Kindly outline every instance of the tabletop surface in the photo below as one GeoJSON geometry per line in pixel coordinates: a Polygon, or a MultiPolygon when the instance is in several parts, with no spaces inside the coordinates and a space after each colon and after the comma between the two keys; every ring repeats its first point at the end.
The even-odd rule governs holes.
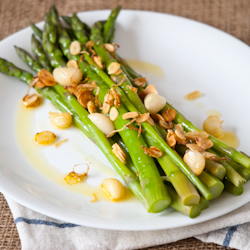
{"type": "MultiPolygon", "coordinates": [[[[28,26],[30,21],[35,23],[43,20],[45,14],[54,3],[61,15],[67,15],[71,13],[89,10],[106,9],[110,9],[118,5],[122,5],[123,9],[127,9],[148,10],[172,14],[185,17],[205,23],[224,31],[234,36],[250,46],[250,1],[246,0],[135,0],[77,0],[71,1],[61,0],[18,0],[14,1],[8,0],[0,0],[0,40],[19,30],[28,26]]],[[[0,249],[13,250],[21,249],[21,245],[18,234],[11,212],[3,195],[0,192],[0,249]]],[[[194,238],[191,238],[164,245],[152,247],[146,249],[163,250],[171,249],[192,250],[198,249],[207,250],[221,249],[222,250],[231,249],[211,243],[204,243],[194,238]]]]}

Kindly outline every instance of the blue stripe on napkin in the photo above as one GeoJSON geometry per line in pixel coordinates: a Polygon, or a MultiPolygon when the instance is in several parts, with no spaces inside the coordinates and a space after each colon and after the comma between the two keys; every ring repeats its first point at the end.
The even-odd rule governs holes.
{"type": "Polygon", "coordinates": [[[79,226],[79,225],[68,223],[58,223],[47,221],[42,220],[28,219],[21,217],[19,217],[15,219],[15,224],[19,223],[20,222],[24,222],[28,224],[45,225],[50,226],[54,226],[60,228],[75,227],[79,226]]]}
{"type": "Polygon", "coordinates": [[[236,226],[234,226],[229,229],[225,237],[223,244],[223,246],[228,247],[233,236],[233,235],[237,229],[238,225],[236,226]]]}

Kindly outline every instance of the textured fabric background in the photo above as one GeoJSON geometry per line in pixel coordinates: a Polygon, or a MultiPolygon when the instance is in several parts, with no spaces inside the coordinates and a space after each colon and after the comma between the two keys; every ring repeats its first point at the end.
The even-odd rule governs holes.
{"type": "MultiPolygon", "coordinates": [[[[76,0],[72,1],[66,0],[0,0],[0,40],[17,31],[28,26],[30,21],[35,23],[43,20],[46,12],[50,8],[52,4],[55,4],[61,15],[66,15],[71,13],[89,10],[106,9],[110,9],[120,4],[125,9],[129,9],[148,10],[172,14],[181,16],[196,20],[210,25],[222,30],[236,37],[250,46],[250,0],[104,0],[76,0]]],[[[7,204],[2,194],[0,194],[0,249],[13,250],[21,249],[19,237],[11,214],[7,204]]],[[[217,245],[204,243],[192,238],[161,246],[152,247],[148,249],[163,250],[169,249],[191,250],[199,249],[201,250],[230,249],[217,245]]]]}

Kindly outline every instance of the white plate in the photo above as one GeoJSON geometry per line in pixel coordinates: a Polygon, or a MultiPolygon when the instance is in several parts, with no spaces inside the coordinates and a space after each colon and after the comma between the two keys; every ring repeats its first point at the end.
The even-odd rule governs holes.
{"type": "MultiPolygon", "coordinates": [[[[119,53],[123,57],[147,62],[160,66],[166,75],[165,79],[152,75],[146,75],[151,83],[156,85],[160,93],[164,95],[173,105],[200,128],[206,116],[205,110],[219,110],[223,115],[224,129],[236,132],[241,142],[239,149],[249,152],[249,132],[250,118],[248,110],[250,106],[250,49],[246,44],[223,32],[203,24],[183,18],[170,15],[148,12],[123,10],[118,17],[115,41],[121,46],[119,53]],[[197,101],[189,102],[184,100],[183,96],[194,90],[199,90],[205,95],[197,101]]],[[[203,211],[199,217],[191,219],[169,209],[159,214],[148,214],[139,203],[132,201],[117,203],[102,201],[95,203],[89,203],[90,198],[69,190],[53,182],[38,171],[32,165],[24,156],[16,135],[16,119],[17,111],[20,106],[20,100],[27,90],[27,86],[18,80],[0,74],[0,84],[1,88],[0,97],[1,122],[0,161],[0,191],[23,205],[46,215],[65,221],[77,224],[99,228],[122,230],[153,230],[180,227],[202,222],[220,216],[233,210],[250,201],[250,183],[245,184],[245,191],[239,198],[229,194],[224,194],[218,199],[211,202],[209,209],[203,211]]],[[[26,28],[7,38],[0,43],[0,56],[28,70],[15,53],[13,46],[14,44],[30,51],[31,28],[26,28]]],[[[69,144],[65,144],[58,148],[60,155],[51,155],[52,149],[44,148],[40,151],[55,171],[62,175],[71,170],[73,165],[81,161],[70,150],[69,144]]],[[[92,154],[99,160],[109,165],[98,149],[82,137],[72,128],[68,137],[64,131],[53,130],[63,138],[70,138],[69,142],[75,143],[80,147],[92,154]]],[[[47,101],[44,106],[38,109],[39,115],[35,116],[31,124],[35,124],[27,138],[42,127],[52,130],[47,121],[47,112],[52,109],[47,101]],[[46,123],[40,122],[44,118],[46,123]]],[[[91,25],[98,19],[105,20],[111,11],[93,11],[79,14],[80,18],[91,25]]],[[[98,185],[100,180],[98,173],[93,170],[92,176],[96,176],[92,184],[98,185]]],[[[22,143],[32,143],[27,139],[22,143]]]]}

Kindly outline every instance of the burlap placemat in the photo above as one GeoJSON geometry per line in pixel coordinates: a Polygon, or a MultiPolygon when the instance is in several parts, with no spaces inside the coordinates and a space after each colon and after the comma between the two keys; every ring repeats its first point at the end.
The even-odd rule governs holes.
{"type": "MultiPolygon", "coordinates": [[[[35,23],[43,20],[46,12],[50,8],[52,4],[55,4],[61,15],[66,15],[70,13],[88,10],[103,9],[109,9],[121,4],[124,9],[129,9],[148,10],[174,14],[196,20],[210,25],[220,29],[236,37],[246,43],[250,45],[250,1],[246,0],[155,0],[89,0],[76,0],[72,1],[68,0],[41,0],[37,1],[33,0],[0,0],[0,40],[17,31],[28,26],[30,21],[35,23]]],[[[0,249],[13,250],[21,249],[20,241],[18,235],[11,213],[5,200],[2,194],[0,194],[0,249]]],[[[231,249],[224,247],[209,243],[204,243],[192,238],[165,245],[149,248],[147,249],[162,250],[170,249],[191,250],[199,249],[210,250],[220,249],[222,250],[231,249]]]]}

